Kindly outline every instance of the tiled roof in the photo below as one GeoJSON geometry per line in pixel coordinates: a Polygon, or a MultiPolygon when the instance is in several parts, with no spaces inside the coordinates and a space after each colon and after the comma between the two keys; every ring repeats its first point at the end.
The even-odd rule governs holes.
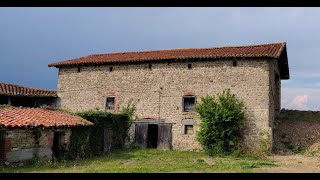
{"type": "Polygon", "coordinates": [[[51,127],[65,127],[84,126],[93,125],[93,123],[82,118],[77,116],[75,116],[59,110],[46,108],[37,108],[15,107],[0,107],[0,127],[13,127],[28,128],[40,126],[48,128],[51,127]]]}
{"type": "MultiPolygon", "coordinates": [[[[174,59],[186,60],[189,59],[198,59],[202,58],[205,59],[209,58],[211,59],[244,58],[271,58],[280,59],[282,54],[286,52],[286,45],[285,41],[280,43],[262,44],[258,45],[240,46],[213,47],[209,48],[195,48],[181,49],[159,50],[146,51],[136,52],[124,52],[104,54],[96,54],[87,56],[64,61],[54,63],[47,65],[50,67],[75,66],[81,65],[96,64],[116,63],[127,62],[159,61],[163,60],[174,59]]],[[[285,72],[283,78],[289,78],[289,71],[284,68],[285,72]]],[[[284,60],[284,66],[288,66],[287,61],[288,60],[284,60]]]]}
{"type": "Polygon", "coordinates": [[[14,84],[0,83],[0,95],[15,96],[19,96],[38,97],[57,97],[57,91],[53,90],[48,90],[36,88],[33,88],[17,85],[14,84]]]}

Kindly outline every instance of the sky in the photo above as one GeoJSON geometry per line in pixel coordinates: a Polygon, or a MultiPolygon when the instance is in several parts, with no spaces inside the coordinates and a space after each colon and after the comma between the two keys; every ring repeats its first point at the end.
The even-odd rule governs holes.
{"type": "Polygon", "coordinates": [[[16,84],[38,88],[51,89],[57,89],[58,69],[53,67],[47,67],[51,63],[86,56],[91,54],[178,48],[200,48],[220,46],[232,46],[271,43],[276,42],[287,42],[287,48],[290,76],[290,80],[281,80],[281,107],[287,109],[310,110],[320,110],[320,8],[284,7],[199,7],[195,8],[185,7],[146,7],[142,8],[132,7],[90,7],[40,7],[36,8],[24,7],[1,7],[0,12],[0,82],[16,84]]]}

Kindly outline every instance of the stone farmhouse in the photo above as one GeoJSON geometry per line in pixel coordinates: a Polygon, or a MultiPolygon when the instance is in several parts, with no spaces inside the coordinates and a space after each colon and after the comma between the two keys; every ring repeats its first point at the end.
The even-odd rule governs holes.
{"type": "Polygon", "coordinates": [[[260,142],[268,142],[268,147],[272,147],[274,120],[280,110],[280,94],[281,80],[289,79],[289,72],[286,42],[277,43],[243,46],[158,50],[135,52],[125,52],[105,54],[96,54],[69,60],[49,64],[49,67],[59,68],[58,85],[57,95],[60,99],[58,106],[75,111],[87,110],[96,108],[105,109],[115,112],[131,103],[136,106],[138,120],[134,123],[130,132],[131,140],[143,147],[165,149],[180,149],[197,150],[201,149],[195,137],[196,132],[199,128],[199,119],[195,116],[194,105],[202,96],[218,94],[227,88],[245,103],[245,109],[246,127],[243,133],[246,147],[255,148],[259,146],[260,142]]]}

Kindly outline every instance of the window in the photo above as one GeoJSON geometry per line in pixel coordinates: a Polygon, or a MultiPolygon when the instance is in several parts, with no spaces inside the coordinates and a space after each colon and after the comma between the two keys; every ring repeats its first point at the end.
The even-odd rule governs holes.
{"type": "Polygon", "coordinates": [[[194,119],[182,119],[181,122],[182,125],[181,132],[182,135],[193,135],[195,134],[196,120],[194,119]]]}
{"type": "Polygon", "coordinates": [[[237,61],[233,61],[233,66],[236,67],[237,65],[237,61]]]}
{"type": "Polygon", "coordinates": [[[152,70],[152,64],[149,64],[149,70],[152,70]]]}
{"type": "Polygon", "coordinates": [[[194,132],[193,125],[185,125],[184,132],[184,134],[194,134],[194,132]]]}
{"type": "Polygon", "coordinates": [[[81,68],[79,66],[77,69],[77,72],[81,72],[81,68]]]}
{"type": "Polygon", "coordinates": [[[113,71],[113,67],[111,67],[113,66],[109,67],[109,71],[112,72],[113,71]]]}
{"type": "Polygon", "coordinates": [[[114,109],[115,105],[114,107],[115,97],[107,97],[106,104],[106,109],[114,110],[114,109]]]}
{"type": "Polygon", "coordinates": [[[190,64],[188,64],[188,69],[192,69],[192,65],[190,64]]]}
{"type": "Polygon", "coordinates": [[[187,96],[183,97],[183,111],[186,112],[192,112],[194,111],[195,97],[193,96],[187,96]]]}

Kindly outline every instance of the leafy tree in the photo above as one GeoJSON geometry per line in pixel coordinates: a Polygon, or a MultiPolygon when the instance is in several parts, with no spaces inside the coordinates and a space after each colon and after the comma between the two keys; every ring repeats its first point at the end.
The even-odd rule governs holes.
{"type": "Polygon", "coordinates": [[[244,105],[243,101],[236,99],[235,95],[230,93],[230,89],[226,89],[221,93],[219,93],[215,96],[209,96],[201,97],[201,102],[196,104],[195,111],[198,112],[201,120],[200,126],[200,130],[197,134],[197,139],[209,155],[226,154],[233,152],[237,150],[237,146],[241,139],[241,130],[243,126],[244,116],[244,105]]]}

